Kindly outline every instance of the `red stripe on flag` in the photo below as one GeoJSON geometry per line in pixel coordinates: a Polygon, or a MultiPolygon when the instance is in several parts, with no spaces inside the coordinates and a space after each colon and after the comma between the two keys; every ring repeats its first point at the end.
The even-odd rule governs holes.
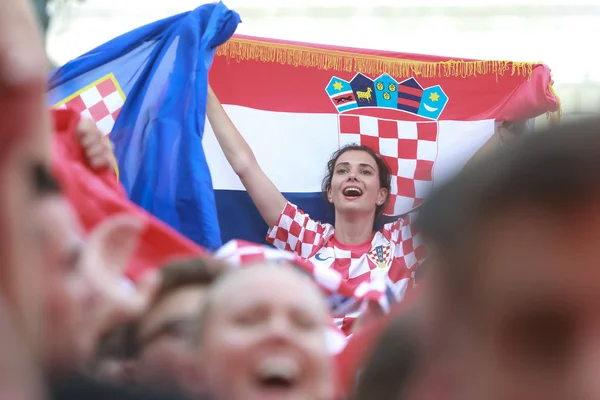
{"type": "Polygon", "coordinates": [[[420,97],[423,93],[423,89],[419,88],[415,88],[407,86],[399,85],[398,88],[398,92],[416,96],[420,97]]]}
{"type": "Polygon", "coordinates": [[[418,109],[420,106],[420,102],[418,102],[414,100],[399,98],[398,99],[398,103],[399,105],[403,105],[413,107],[418,109]]]}
{"type": "MultiPolygon", "coordinates": [[[[392,65],[388,71],[396,81],[401,82],[411,77],[394,73],[407,70],[399,67],[407,61],[414,63],[424,62],[433,67],[437,64],[453,60],[458,63],[472,61],[446,57],[436,57],[421,55],[298,43],[236,36],[219,48],[210,71],[211,86],[223,104],[232,104],[262,110],[297,113],[321,113],[338,114],[337,110],[325,89],[333,76],[350,82],[363,66],[370,60],[392,65]],[[326,60],[328,54],[342,60],[338,66],[327,65],[313,60],[326,60]],[[260,58],[263,49],[281,54],[274,59],[260,58]],[[312,60],[306,66],[304,60],[312,60]]],[[[529,72],[509,73],[496,73],[512,67],[510,63],[490,61],[486,73],[464,76],[439,76],[435,73],[427,77],[419,76],[415,77],[422,87],[441,85],[449,100],[440,119],[466,121],[488,119],[518,120],[558,109],[558,101],[549,89],[550,71],[545,65],[533,64],[528,68],[533,72],[531,76],[523,76],[529,72]],[[511,102],[503,101],[510,96],[511,102]],[[493,67],[502,64],[502,69],[493,67]]],[[[375,79],[378,75],[368,74],[368,78],[375,79]]],[[[519,72],[526,69],[514,66],[519,72]]]]}

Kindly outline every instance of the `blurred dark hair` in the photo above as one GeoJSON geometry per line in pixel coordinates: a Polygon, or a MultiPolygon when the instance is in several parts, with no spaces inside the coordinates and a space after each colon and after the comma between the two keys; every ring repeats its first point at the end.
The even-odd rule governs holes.
{"type": "Polygon", "coordinates": [[[387,399],[400,399],[407,395],[410,388],[413,377],[419,373],[419,369],[423,355],[421,345],[412,320],[411,312],[397,315],[385,330],[377,342],[358,379],[354,400],[387,399]]]}
{"type": "Polygon", "coordinates": [[[600,188],[600,119],[589,119],[550,128],[544,131],[525,135],[487,157],[476,160],[463,169],[458,175],[432,192],[421,208],[417,223],[425,240],[430,241],[439,252],[443,265],[435,265],[439,270],[440,289],[449,289],[449,294],[470,303],[469,291],[476,285],[478,267],[473,258],[483,226],[492,218],[516,208],[528,208],[546,211],[556,215],[576,212],[581,206],[596,202],[600,188]]]}
{"type": "Polygon", "coordinates": [[[325,202],[330,205],[327,194],[330,187],[335,170],[336,163],[340,156],[349,151],[362,151],[367,153],[375,160],[378,170],[380,188],[386,188],[388,192],[388,195],[384,204],[376,207],[376,216],[380,216],[386,205],[389,199],[389,195],[391,190],[391,171],[389,167],[382,157],[380,156],[368,146],[353,144],[349,144],[334,152],[327,164],[326,174],[322,181],[321,189],[325,202]]]}
{"type": "Polygon", "coordinates": [[[190,286],[210,286],[220,275],[226,271],[227,265],[220,260],[215,259],[211,257],[204,257],[200,258],[195,258],[175,260],[164,265],[160,270],[161,282],[152,303],[154,305],[170,294],[182,288],[190,286]]]}
{"type": "MultiPolygon", "coordinates": [[[[216,280],[228,270],[229,266],[224,261],[208,257],[193,258],[176,260],[166,264],[160,269],[161,281],[160,285],[147,310],[146,314],[151,312],[157,304],[174,292],[187,287],[200,286],[210,287],[216,280]]],[[[136,357],[147,344],[164,335],[181,335],[192,338],[196,336],[196,332],[198,324],[196,314],[193,317],[170,322],[166,325],[161,327],[144,338],[140,337],[140,325],[145,316],[141,317],[134,326],[134,331],[133,336],[135,340],[134,353],[136,357]]]]}
{"type": "Polygon", "coordinates": [[[86,366],[86,371],[90,376],[97,377],[100,373],[103,363],[107,361],[115,361],[124,362],[134,360],[137,350],[136,342],[134,336],[134,328],[133,323],[126,323],[116,327],[101,336],[97,344],[95,354],[89,361],[86,366]]]}
{"type": "Polygon", "coordinates": [[[61,188],[59,184],[47,167],[45,165],[38,163],[32,164],[32,174],[33,178],[34,188],[36,195],[41,196],[57,194],[61,194],[61,188]]]}
{"type": "Polygon", "coordinates": [[[133,323],[126,323],[116,327],[102,336],[98,343],[96,354],[96,360],[101,361],[106,359],[127,360],[134,358],[134,350],[133,323]]]}

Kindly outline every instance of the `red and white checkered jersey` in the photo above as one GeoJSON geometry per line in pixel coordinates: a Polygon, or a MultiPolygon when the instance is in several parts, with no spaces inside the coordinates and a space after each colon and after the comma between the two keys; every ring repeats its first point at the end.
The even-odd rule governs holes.
{"type": "MultiPolygon", "coordinates": [[[[312,219],[293,204],[287,203],[276,225],[270,228],[267,235],[267,241],[279,249],[292,252],[312,263],[316,270],[335,270],[341,277],[345,286],[353,291],[366,284],[369,288],[378,290],[397,301],[403,299],[406,293],[414,284],[414,275],[417,267],[425,258],[422,242],[415,225],[415,213],[410,214],[384,226],[381,230],[375,232],[370,240],[362,244],[348,245],[341,243],[336,239],[334,227],[330,224],[322,223],[312,219]]],[[[336,315],[338,323],[344,333],[349,334],[353,322],[362,310],[355,308],[346,312],[344,316],[336,315]]]]}

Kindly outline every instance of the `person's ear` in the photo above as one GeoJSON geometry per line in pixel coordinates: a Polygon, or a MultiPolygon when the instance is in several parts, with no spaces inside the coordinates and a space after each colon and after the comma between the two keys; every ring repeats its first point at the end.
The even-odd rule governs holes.
{"type": "Polygon", "coordinates": [[[387,188],[380,188],[378,193],[377,202],[377,206],[381,206],[381,205],[385,204],[386,201],[388,197],[389,193],[387,188]]]}

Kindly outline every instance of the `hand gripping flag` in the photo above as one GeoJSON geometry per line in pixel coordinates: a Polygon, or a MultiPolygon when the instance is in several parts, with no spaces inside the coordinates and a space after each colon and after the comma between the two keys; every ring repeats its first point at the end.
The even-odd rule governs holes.
{"type": "Polygon", "coordinates": [[[101,170],[92,170],[88,164],[76,133],[77,126],[80,120],[79,114],[72,110],[53,110],[52,114],[54,125],[52,170],[61,187],[64,194],[69,200],[77,212],[83,226],[87,232],[91,231],[108,216],[123,213],[136,215],[144,221],[145,227],[127,270],[127,277],[136,282],[145,272],[174,258],[200,256],[206,252],[199,246],[181,235],[128,200],[123,190],[116,181],[114,173],[108,168],[101,170]]]}
{"type": "Polygon", "coordinates": [[[86,118],[91,118],[104,133],[110,135],[118,162],[119,177],[131,200],[193,241],[209,249],[217,248],[221,243],[220,234],[210,174],[202,146],[209,70],[216,48],[230,38],[240,21],[239,15],[221,3],[207,4],[194,10],[152,23],[118,37],[59,68],[50,75],[49,96],[53,107],[74,109],[86,118]]]}

